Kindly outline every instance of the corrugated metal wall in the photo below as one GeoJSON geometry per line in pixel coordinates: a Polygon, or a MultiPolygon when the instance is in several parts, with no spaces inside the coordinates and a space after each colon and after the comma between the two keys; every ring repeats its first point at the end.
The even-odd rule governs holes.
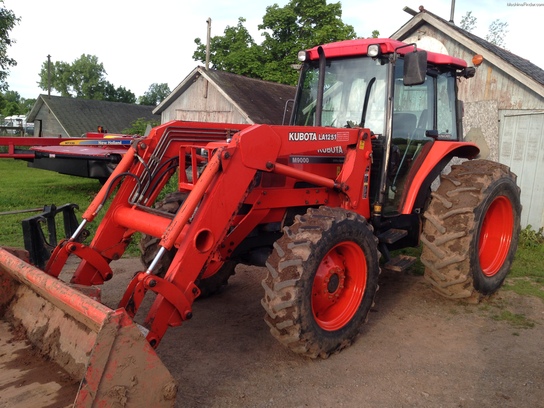
{"type": "Polygon", "coordinates": [[[523,227],[530,225],[536,230],[544,226],[544,110],[535,111],[531,110],[499,110],[500,122],[499,162],[508,165],[518,177],[518,184],[521,188],[521,200],[523,207],[521,223],[523,227]]]}

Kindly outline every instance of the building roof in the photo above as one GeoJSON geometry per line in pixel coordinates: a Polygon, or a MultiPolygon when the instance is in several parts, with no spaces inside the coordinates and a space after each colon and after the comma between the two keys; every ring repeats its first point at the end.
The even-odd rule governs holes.
{"type": "Polygon", "coordinates": [[[509,51],[485,40],[471,33],[456,26],[453,26],[457,31],[465,35],[476,43],[492,52],[522,72],[531,77],[544,86],[544,70],[539,67],[528,60],[516,55],[509,51]]]}
{"type": "Polygon", "coordinates": [[[427,23],[435,27],[476,53],[483,54],[485,59],[497,66],[521,82],[526,84],[537,93],[544,96],[544,70],[539,67],[528,60],[517,55],[507,50],[489,42],[424,9],[420,6],[420,12],[414,15],[414,17],[398,30],[390,36],[393,38],[398,39],[406,38],[420,26],[427,23]],[[533,81],[535,86],[531,86],[533,81]]]}
{"type": "Polygon", "coordinates": [[[72,137],[78,137],[87,132],[92,132],[97,130],[97,126],[103,126],[108,132],[115,133],[121,133],[135,121],[140,118],[147,120],[159,120],[159,118],[152,113],[154,106],[150,106],[133,104],[76,98],[56,96],[40,95],[28,116],[27,122],[34,122],[38,113],[44,105],[47,107],[68,135],[72,137]]]}
{"type": "MultiPolygon", "coordinates": [[[[282,124],[284,120],[284,112],[287,101],[294,99],[296,88],[292,86],[256,79],[218,70],[208,69],[197,67],[176,87],[173,92],[154,109],[153,113],[159,114],[163,111],[191,86],[193,82],[201,76],[205,77],[211,84],[215,85],[225,98],[235,105],[247,117],[248,123],[261,124],[282,124]]],[[[285,120],[289,120],[290,111],[288,109],[285,120]]]]}

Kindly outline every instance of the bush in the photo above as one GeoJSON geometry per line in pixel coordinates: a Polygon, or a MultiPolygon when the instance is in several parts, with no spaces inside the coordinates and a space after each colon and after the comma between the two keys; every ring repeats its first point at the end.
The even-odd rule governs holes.
{"type": "Polygon", "coordinates": [[[524,229],[520,232],[519,246],[526,248],[536,248],[540,246],[540,245],[544,245],[544,228],[540,228],[538,231],[533,229],[531,225],[529,225],[524,229]]]}

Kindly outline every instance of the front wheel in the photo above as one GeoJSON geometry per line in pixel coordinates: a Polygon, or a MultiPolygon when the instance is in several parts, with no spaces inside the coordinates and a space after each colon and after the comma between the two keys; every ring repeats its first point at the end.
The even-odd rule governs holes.
{"type": "Polygon", "coordinates": [[[379,265],[377,241],[370,226],[361,215],[338,208],[321,207],[317,209],[310,209],[304,216],[297,216],[294,223],[274,245],[274,250],[267,262],[268,276],[261,282],[266,292],[261,302],[266,311],[265,319],[273,336],[294,352],[314,358],[319,356],[324,358],[350,345],[359,333],[370,309],[378,287],[379,265]]]}
{"type": "Polygon", "coordinates": [[[477,298],[481,295],[489,295],[497,291],[504,281],[513,261],[517,246],[520,229],[521,206],[520,201],[520,190],[516,183],[516,177],[507,166],[494,162],[483,160],[473,160],[452,167],[452,172],[441,177],[441,183],[436,192],[432,193],[430,205],[424,215],[426,219],[421,240],[423,244],[422,262],[425,266],[425,276],[437,292],[449,298],[477,298]]]}

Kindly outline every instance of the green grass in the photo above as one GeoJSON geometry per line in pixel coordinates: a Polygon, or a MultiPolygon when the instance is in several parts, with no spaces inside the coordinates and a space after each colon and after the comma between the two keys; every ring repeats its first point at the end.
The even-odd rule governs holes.
{"type": "Polygon", "coordinates": [[[516,328],[525,329],[533,328],[536,324],[534,322],[526,317],[522,314],[513,313],[507,310],[501,310],[500,313],[492,315],[492,319],[498,321],[504,321],[508,323],[512,326],[516,328]]]}
{"type": "MultiPolygon", "coordinates": [[[[504,285],[503,289],[513,291],[521,295],[538,297],[544,301],[544,229],[536,231],[529,226],[522,230],[520,235],[518,247],[512,267],[504,285]]],[[[419,259],[422,251],[421,247],[416,248],[406,248],[392,252],[392,256],[403,254],[416,257],[419,260],[412,266],[411,271],[414,275],[423,275],[425,268],[419,259]]]]}
{"type": "MultiPolygon", "coordinates": [[[[512,312],[511,309],[514,308],[513,301],[503,298],[497,297],[499,298],[493,298],[490,302],[480,303],[478,306],[479,311],[493,320],[505,322],[516,329],[529,329],[534,328],[536,323],[531,319],[525,316],[524,314],[512,312]]],[[[513,332],[513,335],[519,335],[519,332],[513,332]]]]}
{"type": "MultiPolygon", "coordinates": [[[[27,167],[26,161],[7,159],[0,159],[0,213],[29,209],[40,209],[40,211],[7,215],[0,215],[0,245],[5,246],[24,248],[24,242],[21,222],[26,218],[34,216],[42,212],[44,206],[53,204],[59,206],[69,203],[77,204],[79,208],[76,212],[77,219],[81,222],[81,216],[101,187],[100,183],[95,179],[64,175],[55,172],[27,167]]],[[[90,242],[95,231],[107,210],[108,201],[106,205],[93,221],[85,227],[92,235],[86,242],[90,242]]],[[[140,238],[140,233],[135,233],[130,244],[124,253],[129,256],[140,256],[137,246],[140,238]]],[[[159,200],[168,192],[177,188],[177,177],[173,176],[159,196],[159,200]]],[[[63,238],[62,214],[58,214],[56,220],[58,240],[63,238]]]]}
{"type": "MultiPolygon", "coordinates": [[[[97,180],[59,174],[51,171],[29,168],[24,161],[8,159],[0,159],[0,212],[4,212],[36,208],[42,208],[46,205],[54,204],[58,206],[69,203],[79,204],[80,209],[75,212],[80,220],[81,215],[101,186],[97,180]]],[[[0,215],[0,245],[20,247],[24,247],[22,232],[21,221],[40,212],[8,215],[0,215]]]]}
{"type": "Polygon", "coordinates": [[[529,295],[538,297],[544,301],[544,239],[543,230],[535,231],[529,226],[521,232],[518,248],[511,271],[507,278],[504,289],[511,290],[521,295],[529,295]]]}

